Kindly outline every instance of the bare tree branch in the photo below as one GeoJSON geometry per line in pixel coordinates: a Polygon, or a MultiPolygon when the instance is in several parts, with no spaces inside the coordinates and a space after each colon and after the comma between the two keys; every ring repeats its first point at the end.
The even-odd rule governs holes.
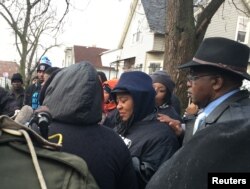
{"type": "Polygon", "coordinates": [[[250,10],[249,6],[246,2],[245,0],[241,0],[241,1],[245,7],[246,10],[242,10],[244,9],[238,7],[236,3],[235,4],[234,0],[232,0],[232,3],[236,9],[237,10],[241,12],[247,16],[248,17],[250,17],[250,10]]]}
{"type": "Polygon", "coordinates": [[[20,57],[20,72],[23,76],[25,78],[27,72],[27,78],[30,78],[36,67],[36,63],[34,63],[35,55],[39,52],[43,54],[50,50],[51,48],[59,46],[57,44],[53,44],[52,41],[59,34],[60,30],[63,26],[63,22],[65,18],[69,11],[70,0],[64,0],[64,9],[59,15],[57,11],[57,6],[52,4],[53,1],[56,3],[58,2],[54,0],[10,0],[8,1],[0,1],[0,14],[8,24],[13,31],[15,40],[15,45],[18,53],[20,57]],[[45,44],[41,43],[41,40],[46,37],[51,40],[46,40],[45,44]]]}
{"type": "Polygon", "coordinates": [[[198,16],[197,22],[196,25],[196,37],[200,42],[203,39],[207,28],[213,16],[221,5],[226,1],[224,0],[211,0],[210,2],[198,16]]]}

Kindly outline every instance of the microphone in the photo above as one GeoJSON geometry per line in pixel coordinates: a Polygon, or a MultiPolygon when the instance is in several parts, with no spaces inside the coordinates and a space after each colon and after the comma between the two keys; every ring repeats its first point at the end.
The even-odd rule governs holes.
{"type": "Polygon", "coordinates": [[[20,111],[17,115],[15,119],[15,123],[16,122],[23,125],[27,126],[27,122],[28,124],[29,122],[32,117],[33,113],[33,111],[32,107],[31,107],[27,105],[26,105],[22,107],[20,111]]]}

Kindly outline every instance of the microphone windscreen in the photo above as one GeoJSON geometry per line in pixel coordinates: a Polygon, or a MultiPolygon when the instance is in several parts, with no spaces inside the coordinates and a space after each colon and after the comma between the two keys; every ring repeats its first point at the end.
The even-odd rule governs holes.
{"type": "Polygon", "coordinates": [[[29,105],[24,105],[26,106],[23,106],[18,114],[15,119],[16,122],[20,124],[24,125],[28,122],[29,122],[33,114],[33,110],[32,107],[28,106],[29,105]]]}

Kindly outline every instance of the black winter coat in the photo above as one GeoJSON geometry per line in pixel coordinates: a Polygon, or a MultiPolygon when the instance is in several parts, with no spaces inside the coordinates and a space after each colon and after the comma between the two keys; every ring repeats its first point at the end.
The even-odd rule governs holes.
{"type": "Polygon", "coordinates": [[[12,92],[11,90],[11,93],[10,93],[13,98],[15,99],[17,106],[19,110],[23,107],[24,104],[25,92],[23,88],[21,88],[18,94],[17,93],[17,97],[16,95],[13,90],[12,92]]]}
{"type": "Polygon", "coordinates": [[[169,159],[180,147],[178,140],[176,136],[170,127],[162,123],[155,119],[152,119],[151,115],[140,121],[134,124],[123,137],[129,141],[130,141],[130,145],[128,145],[138,177],[139,178],[140,188],[144,188],[146,184],[153,174],[155,173],[162,163],[169,159]]]}
{"type": "Polygon", "coordinates": [[[0,87],[0,115],[2,115],[13,116],[15,112],[16,109],[18,109],[18,106],[15,100],[10,94],[9,92],[4,89],[5,88],[0,87]]]}
{"type": "MultiPolygon", "coordinates": [[[[250,166],[249,162],[250,156],[250,152],[249,148],[250,144],[250,139],[249,135],[250,131],[249,106],[248,108],[243,108],[239,114],[243,115],[243,117],[237,116],[235,120],[216,123],[198,132],[176,153],[167,161],[163,164],[151,179],[146,188],[147,189],[202,189],[209,188],[207,184],[210,184],[211,188],[221,188],[222,184],[218,185],[212,184],[211,179],[208,179],[208,173],[214,173],[213,176],[216,176],[221,179],[230,179],[230,177],[234,179],[239,178],[243,179],[250,171],[250,166]],[[231,173],[245,173],[244,176],[234,175],[231,173]],[[220,175],[215,173],[225,173],[220,175]]],[[[241,188],[236,185],[230,187],[230,184],[223,184],[229,188],[241,188]]],[[[249,185],[243,186],[243,188],[248,188],[249,185]]]]}
{"type": "Polygon", "coordinates": [[[119,136],[112,130],[97,124],[100,122],[102,115],[102,87],[98,78],[96,70],[90,65],[90,63],[78,63],[68,67],[58,72],[46,90],[45,98],[42,104],[48,106],[53,117],[53,121],[50,127],[50,134],[60,133],[63,134],[63,146],[62,151],[75,154],[83,158],[86,162],[91,172],[101,189],[137,189],[137,182],[135,172],[132,165],[131,157],[127,148],[119,136]]]}
{"type": "MultiPolygon", "coordinates": [[[[232,121],[238,119],[244,119],[249,117],[249,115],[245,115],[239,112],[242,112],[246,107],[250,112],[250,106],[249,91],[245,90],[244,90],[237,92],[224,101],[215,108],[209,115],[205,120],[203,124],[199,127],[197,132],[200,130],[213,124],[228,121],[232,121]]],[[[186,120],[186,129],[183,144],[187,143],[192,137],[193,135],[193,128],[196,117],[194,117],[194,118],[186,120]]]]}
{"type": "Polygon", "coordinates": [[[40,104],[39,103],[39,96],[41,89],[42,88],[40,83],[39,82],[35,84],[33,84],[29,86],[28,87],[25,92],[24,105],[26,105],[30,106],[34,109],[37,109],[38,108],[40,104]]]}

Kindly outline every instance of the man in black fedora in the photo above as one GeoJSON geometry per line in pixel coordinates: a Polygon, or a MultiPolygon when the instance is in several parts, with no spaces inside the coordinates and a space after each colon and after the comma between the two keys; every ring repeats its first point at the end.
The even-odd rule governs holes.
{"type": "MultiPolygon", "coordinates": [[[[240,90],[240,88],[244,79],[250,80],[250,76],[247,72],[247,68],[249,57],[249,47],[245,45],[229,39],[218,37],[211,38],[208,38],[203,41],[192,60],[189,62],[180,66],[178,68],[188,70],[187,81],[187,86],[188,88],[187,93],[192,102],[198,106],[200,110],[195,120],[186,119],[185,124],[186,128],[183,143],[188,142],[196,132],[215,123],[236,119],[243,114],[234,113],[240,111],[242,106],[249,106],[249,111],[250,109],[249,91],[245,90],[240,90]]],[[[182,127],[176,123],[176,130],[182,130],[182,127]]]]}
{"type": "MultiPolygon", "coordinates": [[[[151,179],[146,189],[166,188],[171,189],[194,189],[207,188],[211,182],[209,173],[225,173],[250,172],[250,163],[249,165],[250,153],[249,149],[250,143],[249,133],[250,131],[250,115],[249,117],[250,106],[249,91],[240,89],[244,79],[250,80],[250,76],[247,72],[247,67],[249,59],[249,47],[235,41],[224,38],[215,37],[205,39],[202,43],[191,61],[180,66],[179,69],[183,69],[188,70],[187,82],[188,94],[194,104],[198,105],[200,110],[192,125],[189,120],[185,123],[186,127],[184,139],[185,144],[172,158],[164,163],[151,179]]],[[[224,178],[229,179],[234,175],[224,174],[224,178]]]]}
{"type": "Polygon", "coordinates": [[[214,37],[216,38],[211,38],[205,39],[197,51],[193,59],[189,62],[180,66],[179,69],[189,69],[189,73],[187,77],[188,95],[193,103],[197,105],[200,109],[200,110],[193,125],[189,126],[187,121],[186,125],[188,130],[183,142],[188,141],[190,137],[198,131],[214,123],[222,122],[230,120],[235,120],[238,116],[242,116],[242,114],[238,113],[241,106],[249,106],[250,111],[250,107],[249,92],[245,90],[240,90],[243,79],[250,80],[250,76],[247,72],[247,68],[249,57],[249,47],[235,41],[224,38],[214,37]],[[237,103],[237,110],[234,108],[237,103]],[[188,133],[192,134],[187,135],[188,133]]]}

